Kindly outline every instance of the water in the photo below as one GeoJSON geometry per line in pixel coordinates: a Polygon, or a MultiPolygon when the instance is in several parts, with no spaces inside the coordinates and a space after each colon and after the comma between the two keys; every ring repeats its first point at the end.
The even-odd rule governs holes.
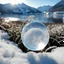
{"type": "Polygon", "coordinates": [[[24,21],[30,16],[34,16],[41,22],[48,23],[53,22],[64,22],[63,19],[64,21],[64,17],[63,14],[39,14],[27,15],[22,15],[10,14],[2,14],[4,15],[0,15],[0,18],[7,18],[4,20],[8,21],[9,20],[13,21],[12,20],[14,21],[19,20],[24,21]]]}

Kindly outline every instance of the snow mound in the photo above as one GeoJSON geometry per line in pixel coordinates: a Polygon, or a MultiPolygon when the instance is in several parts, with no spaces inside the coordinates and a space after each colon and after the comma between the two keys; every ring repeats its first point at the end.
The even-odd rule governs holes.
{"type": "MultiPolygon", "coordinates": [[[[62,47],[55,49],[50,53],[42,52],[44,53],[36,53],[32,52],[24,53],[17,47],[17,45],[10,41],[9,41],[5,38],[6,39],[2,38],[0,40],[0,64],[21,64],[19,63],[24,64],[64,64],[64,58],[63,60],[64,56],[64,47],[62,47]]],[[[1,31],[0,31],[0,35],[3,34],[4,34],[4,38],[6,33],[1,31]]],[[[0,37],[2,37],[1,35],[0,37]]],[[[8,38],[8,35],[7,36],[8,38]]]]}
{"type": "Polygon", "coordinates": [[[8,39],[9,37],[7,33],[2,30],[0,30],[0,39],[8,39]]]}

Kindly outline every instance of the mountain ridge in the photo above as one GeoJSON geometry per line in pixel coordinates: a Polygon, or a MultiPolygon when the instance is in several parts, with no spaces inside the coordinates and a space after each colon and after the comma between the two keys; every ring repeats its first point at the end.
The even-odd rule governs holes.
{"type": "Polygon", "coordinates": [[[0,4],[0,13],[4,14],[2,13],[12,14],[10,13],[17,14],[30,14],[39,13],[43,13],[37,9],[33,7],[31,7],[23,3],[22,4],[18,4],[12,5],[8,3],[9,4],[0,4]]]}
{"type": "Polygon", "coordinates": [[[52,7],[49,11],[53,11],[51,12],[58,11],[64,11],[64,0],[62,0],[60,1],[52,7]]]}
{"type": "Polygon", "coordinates": [[[45,6],[41,6],[37,8],[39,11],[43,12],[43,13],[48,11],[52,6],[48,5],[43,5],[45,6]]]}

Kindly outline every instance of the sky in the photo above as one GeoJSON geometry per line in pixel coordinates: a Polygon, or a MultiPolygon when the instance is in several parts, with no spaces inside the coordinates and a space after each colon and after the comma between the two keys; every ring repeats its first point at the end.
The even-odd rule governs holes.
{"type": "Polygon", "coordinates": [[[0,3],[4,4],[9,3],[13,4],[11,5],[22,3],[24,3],[28,5],[36,8],[40,6],[48,5],[52,5],[52,6],[56,4],[56,3],[60,1],[61,0],[0,0],[0,3]]]}

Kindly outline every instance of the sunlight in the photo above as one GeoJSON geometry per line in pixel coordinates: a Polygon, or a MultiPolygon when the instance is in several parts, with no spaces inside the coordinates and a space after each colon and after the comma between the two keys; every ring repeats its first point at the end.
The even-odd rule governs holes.
{"type": "Polygon", "coordinates": [[[7,17],[8,18],[4,18],[5,23],[6,22],[14,21],[18,21],[21,20],[17,18],[7,17]]]}
{"type": "Polygon", "coordinates": [[[25,3],[27,1],[23,0],[11,0],[10,4],[11,3],[13,5],[21,3],[25,3]]]}
{"type": "Polygon", "coordinates": [[[37,48],[38,49],[42,50],[45,46],[44,42],[40,42],[40,43],[37,48]]]}
{"type": "Polygon", "coordinates": [[[17,4],[26,3],[26,0],[8,0],[4,1],[1,2],[5,3],[9,3],[13,5],[17,4]]]}

